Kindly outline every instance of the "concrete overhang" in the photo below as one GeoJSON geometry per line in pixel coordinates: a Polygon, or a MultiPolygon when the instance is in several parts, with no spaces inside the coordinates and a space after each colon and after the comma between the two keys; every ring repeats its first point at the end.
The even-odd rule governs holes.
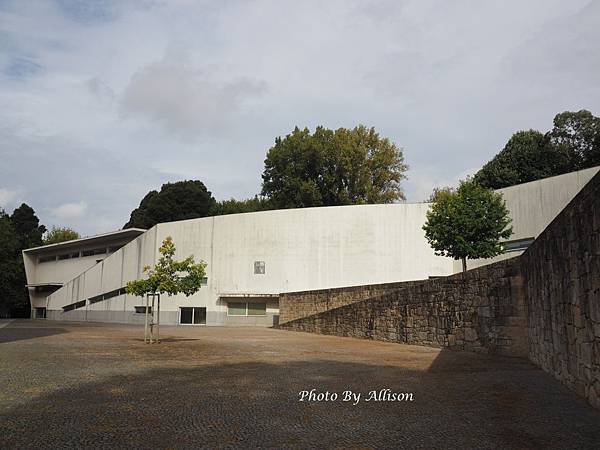
{"type": "Polygon", "coordinates": [[[94,245],[105,243],[110,243],[115,241],[132,240],[147,231],[145,229],[135,228],[128,228],[130,229],[119,230],[73,240],[31,248],[23,250],[23,253],[29,254],[33,254],[57,251],[67,250],[75,248],[79,248],[83,246],[94,245]]]}

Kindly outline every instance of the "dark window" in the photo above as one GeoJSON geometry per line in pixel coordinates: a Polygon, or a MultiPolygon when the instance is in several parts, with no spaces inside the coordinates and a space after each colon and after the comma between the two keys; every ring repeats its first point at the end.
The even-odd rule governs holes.
{"type": "Polygon", "coordinates": [[[77,250],[77,252],[72,252],[71,254],[71,258],[77,258],[81,255],[80,254],[77,250]]]}
{"type": "Polygon", "coordinates": [[[43,256],[45,257],[40,257],[38,258],[38,262],[41,263],[47,262],[54,261],[56,260],[56,256],[43,256]]]}
{"type": "Polygon", "coordinates": [[[76,309],[84,307],[86,304],[86,300],[81,300],[81,301],[67,305],[62,308],[64,312],[70,311],[76,309]]]}
{"type": "Polygon", "coordinates": [[[124,246],[122,244],[120,245],[111,246],[108,248],[108,252],[111,253],[116,251],[120,249],[120,248],[124,246]]]}
{"type": "Polygon", "coordinates": [[[92,250],[94,255],[105,254],[106,254],[107,250],[106,248],[97,248],[92,250]]]}
{"type": "Polygon", "coordinates": [[[265,274],[265,261],[255,261],[254,264],[254,274],[265,274]]]}
{"type": "Polygon", "coordinates": [[[192,324],[193,322],[193,308],[188,307],[184,307],[179,309],[181,310],[180,314],[180,323],[183,324],[192,324]]]}
{"type": "Polygon", "coordinates": [[[203,277],[201,280],[201,285],[207,285],[208,283],[208,279],[207,277],[203,277]]]}
{"type": "Polygon", "coordinates": [[[206,324],[206,307],[180,307],[180,324],[195,324],[197,325],[202,324],[206,324]]]}
{"type": "Polygon", "coordinates": [[[92,256],[94,255],[94,251],[92,250],[84,250],[81,252],[81,256],[83,257],[92,256]]]}
{"type": "Polygon", "coordinates": [[[505,252],[518,251],[526,249],[534,242],[535,238],[526,238],[517,240],[504,242],[503,244],[505,252]]]}
{"type": "MultiPolygon", "coordinates": [[[[146,306],[135,306],[135,313],[138,314],[145,314],[146,308],[146,306]]],[[[151,314],[152,312],[152,307],[150,306],[148,306],[148,313],[151,314]]]]}
{"type": "Polygon", "coordinates": [[[64,260],[69,259],[71,258],[71,254],[69,253],[65,254],[58,255],[58,260],[64,260]]]}

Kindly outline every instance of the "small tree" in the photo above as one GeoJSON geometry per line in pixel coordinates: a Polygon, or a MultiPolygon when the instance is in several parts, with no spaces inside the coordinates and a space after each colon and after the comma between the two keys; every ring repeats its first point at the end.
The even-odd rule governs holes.
{"type": "Polygon", "coordinates": [[[154,324],[157,328],[156,342],[159,342],[160,309],[160,294],[166,294],[170,296],[182,293],[187,297],[197,292],[201,287],[202,280],[205,275],[206,263],[202,261],[196,264],[192,255],[181,261],[174,261],[176,248],[170,235],[163,241],[159,251],[161,255],[153,270],[150,266],[143,267],[147,278],[128,282],[126,286],[126,293],[142,297],[146,296],[146,317],[145,342],[153,343],[154,333],[154,324]],[[149,297],[152,297],[152,310],[150,315],[148,309],[149,305],[149,297]],[[157,297],[157,311],[154,310],[154,297],[157,297]],[[149,325],[148,321],[149,315],[152,319],[149,325]],[[148,324],[150,328],[150,334],[148,337],[148,324]],[[156,324],[154,321],[156,316],[156,324]]]}
{"type": "Polygon", "coordinates": [[[46,232],[45,236],[43,238],[43,244],[45,245],[57,243],[64,242],[72,240],[80,239],[80,234],[72,229],[67,227],[57,227],[53,226],[50,230],[46,232]]]}
{"type": "Polygon", "coordinates": [[[463,271],[467,270],[466,259],[489,258],[502,254],[504,250],[500,240],[509,238],[512,233],[511,220],[502,195],[490,189],[483,187],[471,180],[461,182],[458,190],[445,189],[439,190],[432,195],[431,207],[427,214],[427,220],[423,227],[426,238],[437,255],[450,257],[462,260],[463,271]]]}

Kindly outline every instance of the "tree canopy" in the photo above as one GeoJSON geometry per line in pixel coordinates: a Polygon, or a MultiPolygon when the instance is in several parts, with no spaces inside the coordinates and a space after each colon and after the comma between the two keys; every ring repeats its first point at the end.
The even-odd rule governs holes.
{"type": "Polygon", "coordinates": [[[372,203],[390,203],[405,198],[400,185],[405,176],[406,167],[402,150],[386,138],[381,138],[374,128],[369,128],[361,125],[351,129],[340,128],[335,131],[318,126],[312,135],[308,128],[301,130],[297,127],[283,139],[279,137],[275,140],[275,144],[267,153],[263,175],[262,195],[269,199],[273,208],[288,208],[372,203]]]}
{"type": "Polygon", "coordinates": [[[262,211],[272,209],[269,200],[256,196],[253,198],[242,200],[235,200],[234,198],[217,202],[211,211],[210,215],[213,216],[243,213],[262,211]]]}
{"type": "Polygon", "coordinates": [[[440,189],[434,194],[430,209],[427,213],[426,223],[423,227],[426,239],[434,250],[436,255],[446,256],[462,260],[463,264],[463,270],[466,270],[466,259],[488,258],[501,254],[504,250],[500,239],[508,239],[512,233],[511,220],[502,195],[471,180],[461,182],[458,190],[446,189],[440,189]]]}
{"type": "Polygon", "coordinates": [[[181,261],[174,260],[176,248],[172,239],[169,235],[163,242],[159,250],[161,256],[153,269],[149,266],[144,267],[145,278],[138,280],[128,282],[126,286],[126,293],[138,296],[143,296],[147,294],[160,294],[175,295],[181,293],[187,296],[194,294],[201,288],[202,280],[205,275],[206,262],[195,263],[193,256],[190,256],[181,261]]]}
{"type": "Polygon", "coordinates": [[[141,228],[148,229],[158,223],[205,217],[209,215],[211,210],[215,207],[216,202],[211,193],[200,180],[187,180],[178,182],[163,184],[159,192],[152,190],[141,201],[139,207],[132,211],[129,221],[125,224],[124,228],[141,228]]]}
{"type": "Polygon", "coordinates": [[[66,227],[57,227],[53,226],[45,235],[43,238],[43,244],[46,245],[52,244],[78,239],[81,237],[79,233],[70,228],[66,227]]]}
{"type": "Polygon", "coordinates": [[[594,116],[588,110],[581,110],[577,112],[566,111],[555,116],[553,129],[545,134],[536,130],[520,131],[516,132],[509,140],[503,149],[490,161],[483,166],[474,176],[475,181],[486,187],[497,189],[591,167],[600,165],[600,118],[594,116]]]}
{"type": "Polygon", "coordinates": [[[42,245],[42,235],[45,231],[45,227],[39,224],[39,220],[34,211],[28,204],[23,204],[14,210],[12,215],[8,215],[4,210],[0,209],[0,314],[15,317],[29,317],[30,311],[30,304],[26,284],[26,279],[23,262],[22,250],[42,245]]]}

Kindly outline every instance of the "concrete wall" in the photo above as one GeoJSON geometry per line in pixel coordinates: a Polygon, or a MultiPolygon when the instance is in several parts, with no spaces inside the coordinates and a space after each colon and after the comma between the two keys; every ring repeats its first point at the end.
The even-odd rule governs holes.
{"type": "MultiPolygon", "coordinates": [[[[386,293],[367,299],[278,325],[282,329],[439,347],[447,347],[451,349],[519,356],[527,356],[527,339],[523,282],[519,258],[500,262],[448,277],[400,284],[386,293]]],[[[287,310],[286,301],[290,300],[296,303],[306,303],[309,309],[313,303],[313,297],[309,292],[289,299],[282,297],[280,309],[287,310]]]]}
{"type": "Polygon", "coordinates": [[[243,325],[250,324],[271,325],[278,322],[278,305],[269,301],[267,319],[231,317],[227,315],[227,298],[243,296],[257,297],[275,295],[283,292],[369,283],[383,283],[399,280],[408,280],[448,274],[452,269],[452,260],[435,256],[425,240],[422,228],[428,204],[396,204],[283,210],[213,217],[160,224],[71,281],[49,297],[50,318],[97,318],[101,310],[104,318],[110,310],[113,317],[119,317],[119,321],[129,321],[134,306],[140,305],[140,299],[123,296],[86,306],[87,316],[80,311],[61,312],[62,307],[123,286],[129,281],[141,277],[141,269],[146,264],[154,264],[158,256],[156,250],[164,238],[171,235],[177,247],[176,259],[194,255],[197,260],[206,260],[208,284],[191,297],[176,296],[162,300],[161,311],[170,312],[174,321],[178,320],[179,308],[185,306],[207,307],[207,325],[243,325]],[[254,274],[254,261],[264,261],[265,274],[254,274]]]}
{"type": "Polygon", "coordinates": [[[524,270],[528,280],[527,289],[528,323],[530,342],[530,359],[566,385],[588,399],[591,404],[600,409],[600,174],[598,174],[551,224],[522,257],[524,270]]]}

